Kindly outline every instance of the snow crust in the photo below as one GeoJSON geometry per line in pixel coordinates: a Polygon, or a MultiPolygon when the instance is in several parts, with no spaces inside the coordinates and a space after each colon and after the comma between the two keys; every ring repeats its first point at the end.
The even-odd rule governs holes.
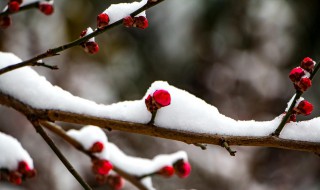
{"type": "MultiPolygon", "coordinates": [[[[127,101],[109,105],[98,104],[92,101],[75,96],[57,86],[54,86],[43,77],[38,75],[31,67],[26,67],[4,74],[0,76],[0,92],[9,95],[34,108],[43,109],[50,109],[89,115],[104,118],[141,123],[149,123],[151,116],[145,105],[144,99],[158,89],[163,89],[168,91],[171,95],[171,104],[158,110],[155,120],[155,125],[160,127],[202,133],[237,136],[265,136],[271,134],[276,128],[280,122],[283,114],[270,121],[256,121],[252,120],[246,121],[235,120],[220,113],[217,108],[187,92],[170,85],[166,82],[162,81],[157,81],[153,83],[141,100],[127,101]]],[[[292,122],[286,125],[280,135],[281,138],[307,141],[320,142],[320,127],[316,124],[320,122],[320,118],[318,117],[311,120],[294,123],[292,122]]],[[[0,52],[0,68],[22,61],[13,54],[0,52]]]]}
{"type": "MultiPolygon", "coordinates": [[[[110,22],[109,20],[109,24],[111,24],[117,21],[122,19],[127,16],[128,16],[132,13],[145,5],[148,1],[149,0],[143,0],[139,2],[125,3],[113,4],[106,9],[103,13],[105,13],[109,16],[110,22]]],[[[142,16],[146,17],[146,15],[145,11],[144,11],[135,16],[142,16]]]]}
{"type": "Polygon", "coordinates": [[[31,169],[33,169],[33,161],[29,154],[28,153],[22,146],[19,141],[11,136],[8,135],[1,132],[0,133],[0,168],[4,169],[4,168],[9,170],[12,171],[17,169],[18,168],[18,164],[20,161],[24,161],[28,164],[31,169]]]}

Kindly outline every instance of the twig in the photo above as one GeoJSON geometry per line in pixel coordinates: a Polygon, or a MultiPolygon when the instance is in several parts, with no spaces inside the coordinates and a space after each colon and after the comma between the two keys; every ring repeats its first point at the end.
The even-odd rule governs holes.
{"type": "Polygon", "coordinates": [[[225,139],[223,138],[221,138],[221,146],[227,150],[231,156],[235,156],[236,151],[232,150],[229,146],[229,145],[225,139]]]}
{"type": "Polygon", "coordinates": [[[207,149],[207,145],[206,144],[198,143],[194,143],[194,145],[199,147],[203,150],[206,150],[207,149]]]}
{"type": "MultiPolygon", "coordinates": [[[[68,135],[66,133],[61,127],[55,124],[47,122],[48,121],[40,121],[41,125],[62,138],[78,150],[84,153],[91,158],[96,158],[96,156],[85,150],[81,144],[77,141],[68,135]]],[[[147,188],[137,179],[141,179],[140,178],[133,176],[129,174],[115,166],[113,166],[113,170],[117,172],[120,176],[124,177],[127,181],[129,181],[139,189],[142,190],[147,190],[147,188]]]]}
{"type": "MultiPolygon", "coordinates": [[[[298,99],[302,96],[303,92],[297,90],[294,99],[291,104],[288,110],[282,120],[277,128],[271,135],[274,136],[278,137],[280,134],[282,130],[287,122],[293,111],[293,109],[298,99]]],[[[312,72],[310,76],[310,80],[312,80],[313,79],[315,75],[318,71],[320,67],[320,63],[317,63],[315,67],[313,72],[312,72]]]]}
{"type": "Polygon", "coordinates": [[[0,13],[0,17],[2,16],[6,16],[18,13],[19,12],[20,12],[30,9],[34,8],[38,8],[39,6],[39,2],[35,2],[31,3],[24,5],[19,8],[19,11],[15,12],[10,12],[8,8],[6,11],[0,13]]]}
{"type": "Polygon", "coordinates": [[[39,121],[38,121],[33,118],[29,118],[30,121],[36,130],[42,137],[54,152],[63,163],[65,166],[69,171],[76,179],[81,185],[85,190],[92,190],[92,189],[82,178],[73,167],[70,163],[64,156],[57,147],[53,141],[47,134],[43,129],[39,123],[39,121]]]}
{"type": "MultiPolygon", "coordinates": [[[[37,56],[28,60],[7,67],[14,67],[13,68],[13,69],[9,69],[6,67],[1,69],[0,70],[0,75],[12,70],[26,66],[29,66],[41,59],[47,58],[56,55],[60,52],[61,52],[70,48],[81,44],[87,41],[91,38],[96,36],[104,32],[113,28],[118,25],[122,24],[122,19],[119,20],[107,26],[102,29],[98,29],[88,35],[85,36],[67,44],[51,49],[48,50],[44,53],[40,54],[37,56]]],[[[134,16],[145,10],[146,10],[164,1],[165,0],[159,0],[156,2],[149,2],[137,10],[130,15],[134,16]]]]}

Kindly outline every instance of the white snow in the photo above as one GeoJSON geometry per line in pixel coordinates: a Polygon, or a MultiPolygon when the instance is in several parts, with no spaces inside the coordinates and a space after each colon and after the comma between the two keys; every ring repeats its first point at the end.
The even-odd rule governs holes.
{"type": "Polygon", "coordinates": [[[18,164],[20,161],[24,161],[28,164],[31,169],[33,169],[33,161],[29,154],[28,153],[15,138],[1,132],[0,133],[0,168],[3,169],[7,169],[11,171],[15,170],[18,168],[18,164]]]}
{"type": "MultiPolygon", "coordinates": [[[[122,19],[127,16],[128,16],[132,13],[145,5],[148,1],[149,0],[143,0],[139,2],[125,3],[113,4],[106,9],[103,13],[105,13],[109,16],[110,22],[109,20],[109,24],[111,24],[117,21],[122,19]]],[[[144,11],[135,16],[142,16],[146,17],[146,15],[145,11],[144,11]]]]}
{"type": "Polygon", "coordinates": [[[115,166],[129,174],[136,176],[140,176],[153,173],[160,170],[163,166],[171,166],[177,161],[181,159],[187,161],[188,159],[187,155],[185,151],[179,151],[175,153],[169,154],[162,154],[158,155],[152,159],[148,159],[136,157],[134,157],[127,155],[114,144],[109,142],[108,142],[106,134],[104,133],[102,129],[95,126],[88,125],[79,130],[69,130],[67,133],[68,135],[76,140],[84,146],[87,151],[90,148],[94,142],[100,141],[104,144],[104,148],[101,153],[95,154],[99,159],[103,159],[108,160],[115,166]]]}
{"type": "Polygon", "coordinates": [[[150,177],[146,177],[142,179],[141,178],[141,183],[149,190],[156,190],[153,186],[152,182],[152,178],[150,177]]]}
{"type": "MultiPolygon", "coordinates": [[[[151,115],[146,108],[144,99],[158,89],[166,89],[171,95],[171,104],[158,110],[155,120],[155,125],[159,127],[202,133],[237,136],[266,136],[272,133],[277,127],[280,122],[283,114],[270,121],[237,121],[222,114],[213,106],[185,91],[170,85],[167,82],[159,81],[154,82],[141,100],[120,102],[115,104],[109,105],[96,104],[95,102],[74,96],[68,92],[50,83],[43,77],[38,75],[34,70],[29,67],[24,67],[4,74],[0,76],[0,92],[9,95],[34,108],[58,110],[117,120],[127,121],[139,123],[148,123],[151,117],[151,115]]],[[[320,117],[315,119],[286,125],[280,135],[281,138],[308,141],[320,142],[320,127],[315,123],[320,122],[320,117]]],[[[10,53],[0,53],[0,68],[20,62],[22,60],[10,53]]]]}

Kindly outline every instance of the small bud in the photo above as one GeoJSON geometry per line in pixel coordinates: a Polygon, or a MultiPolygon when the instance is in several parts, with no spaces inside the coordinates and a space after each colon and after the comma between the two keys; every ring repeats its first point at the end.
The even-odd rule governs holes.
{"type": "Polygon", "coordinates": [[[83,46],[85,51],[86,52],[92,54],[94,54],[98,52],[99,51],[99,47],[97,43],[93,41],[89,41],[85,42],[83,46]]]}
{"type": "Polygon", "coordinates": [[[133,27],[134,23],[134,19],[130,16],[126,16],[128,17],[123,18],[123,25],[126,27],[133,27]]]}
{"type": "Polygon", "coordinates": [[[161,169],[158,173],[159,174],[165,177],[170,177],[174,175],[174,168],[171,166],[166,166],[162,168],[161,169]]]}
{"type": "Polygon", "coordinates": [[[312,82],[309,78],[303,77],[305,78],[301,78],[299,82],[296,83],[295,87],[298,91],[299,90],[303,92],[307,90],[308,88],[312,86],[312,82]]]}
{"type": "Polygon", "coordinates": [[[309,102],[305,100],[303,100],[297,103],[299,104],[294,108],[294,112],[295,111],[299,114],[306,115],[304,116],[309,115],[312,113],[313,109],[313,105],[309,102]]]}
{"type": "Polygon", "coordinates": [[[39,10],[46,15],[51,15],[54,11],[53,5],[50,3],[45,2],[41,2],[40,4],[39,2],[39,10]]]}
{"type": "Polygon", "coordinates": [[[104,144],[101,142],[98,141],[94,143],[89,150],[91,153],[97,153],[102,152],[103,148],[104,148],[104,144]]]}
{"type": "Polygon", "coordinates": [[[10,26],[12,22],[10,16],[0,16],[0,27],[1,29],[5,29],[9,27],[10,26]]]}
{"type": "Polygon", "coordinates": [[[314,62],[311,58],[307,57],[303,59],[301,63],[301,68],[302,68],[311,73],[313,71],[315,64],[315,60],[314,62]]]}
{"type": "Polygon", "coordinates": [[[170,105],[171,101],[171,97],[169,92],[165,90],[156,90],[153,94],[153,98],[158,106],[160,107],[164,107],[170,105]]]}
{"type": "Polygon", "coordinates": [[[36,171],[33,169],[31,169],[27,163],[28,162],[22,161],[20,161],[18,165],[18,167],[17,171],[21,173],[24,176],[30,178],[34,177],[36,175],[36,171]]]}
{"type": "Polygon", "coordinates": [[[16,1],[13,1],[8,3],[8,7],[9,11],[13,13],[14,12],[18,12],[20,8],[20,4],[16,1]]]}
{"type": "Polygon", "coordinates": [[[148,27],[148,22],[147,18],[143,16],[138,16],[140,17],[134,17],[134,26],[141,29],[144,29],[148,27]]]}
{"type": "Polygon", "coordinates": [[[288,122],[296,122],[296,114],[294,113],[290,115],[288,122]]]}
{"type": "Polygon", "coordinates": [[[100,30],[101,29],[105,27],[108,26],[110,20],[108,15],[106,13],[102,13],[98,15],[97,18],[97,26],[100,30]]]}
{"type": "Polygon", "coordinates": [[[12,183],[18,185],[20,185],[22,182],[22,177],[20,173],[16,171],[13,171],[9,173],[8,180],[12,183]]]}
{"type": "Polygon", "coordinates": [[[109,161],[105,160],[95,159],[93,160],[93,164],[92,168],[94,173],[101,175],[106,175],[110,172],[109,171],[113,169],[113,168],[112,164],[109,161]]]}
{"type": "Polygon", "coordinates": [[[292,69],[289,75],[289,79],[290,78],[292,82],[296,82],[300,81],[300,80],[305,74],[304,70],[300,67],[295,67],[297,68],[292,69]]]}
{"type": "Polygon", "coordinates": [[[80,39],[81,38],[87,35],[88,28],[84,30],[83,30],[80,35],[80,39]]]}
{"type": "Polygon", "coordinates": [[[125,182],[123,178],[121,176],[117,175],[110,175],[107,177],[107,181],[110,186],[115,190],[119,190],[123,188],[125,182]]]}
{"type": "Polygon", "coordinates": [[[176,172],[176,173],[180,178],[184,178],[188,177],[191,171],[191,165],[187,162],[185,162],[185,161],[181,159],[182,160],[178,160],[174,165],[174,168],[176,172]]]}

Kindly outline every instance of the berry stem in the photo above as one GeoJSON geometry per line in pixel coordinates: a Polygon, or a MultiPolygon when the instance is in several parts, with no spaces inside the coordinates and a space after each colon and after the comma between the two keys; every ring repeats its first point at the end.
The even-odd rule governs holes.
{"type": "Polygon", "coordinates": [[[33,125],[36,130],[42,137],[54,152],[62,162],[69,171],[76,179],[81,185],[85,190],[92,190],[92,189],[82,178],[73,167],[70,163],[64,156],[58,148],[53,141],[44,130],[41,125],[40,125],[38,120],[33,120],[35,119],[31,118],[30,121],[33,125]]]}
{"type": "MultiPolygon", "coordinates": [[[[279,136],[281,132],[291,115],[293,111],[293,109],[298,99],[302,96],[303,92],[301,91],[296,91],[296,93],[294,99],[291,104],[288,110],[283,118],[277,128],[271,135],[274,136],[278,137],[279,136]]],[[[315,67],[313,72],[311,74],[309,78],[311,80],[313,79],[315,75],[318,71],[320,67],[320,63],[317,63],[315,67]]]]}
{"type": "Polygon", "coordinates": [[[8,9],[5,11],[0,13],[0,16],[6,16],[18,13],[19,12],[20,12],[34,8],[38,8],[39,4],[39,2],[34,2],[32,3],[31,3],[24,5],[19,8],[19,11],[13,12],[12,12],[8,9]]]}
{"type": "Polygon", "coordinates": [[[154,125],[154,121],[157,113],[157,110],[153,111],[155,112],[152,112],[152,116],[149,122],[148,121],[148,125],[154,125]]]}
{"type": "MultiPolygon", "coordinates": [[[[0,75],[13,70],[16,69],[26,66],[31,66],[36,62],[41,59],[42,59],[58,55],[58,53],[75,46],[77,46],[102,33],[113,28],[118,25],[121,25],[123,21],[122,19],[119,20],[107,26],[102,29],[98,29],[93,32],[90,34],[78,39],[64,45],[51,49],[50,49],[44,53],[38,55],[28,60],[6,67],[0,69],[0,75]]],[[[143,6],[132,13],[131,12],[131,16],[135,16],[143,11],[148,9],[158,4],[159,3],[165,1],[163,0],[159,0],[156,2],[149,2],[147,3],[143,6]]]]}

